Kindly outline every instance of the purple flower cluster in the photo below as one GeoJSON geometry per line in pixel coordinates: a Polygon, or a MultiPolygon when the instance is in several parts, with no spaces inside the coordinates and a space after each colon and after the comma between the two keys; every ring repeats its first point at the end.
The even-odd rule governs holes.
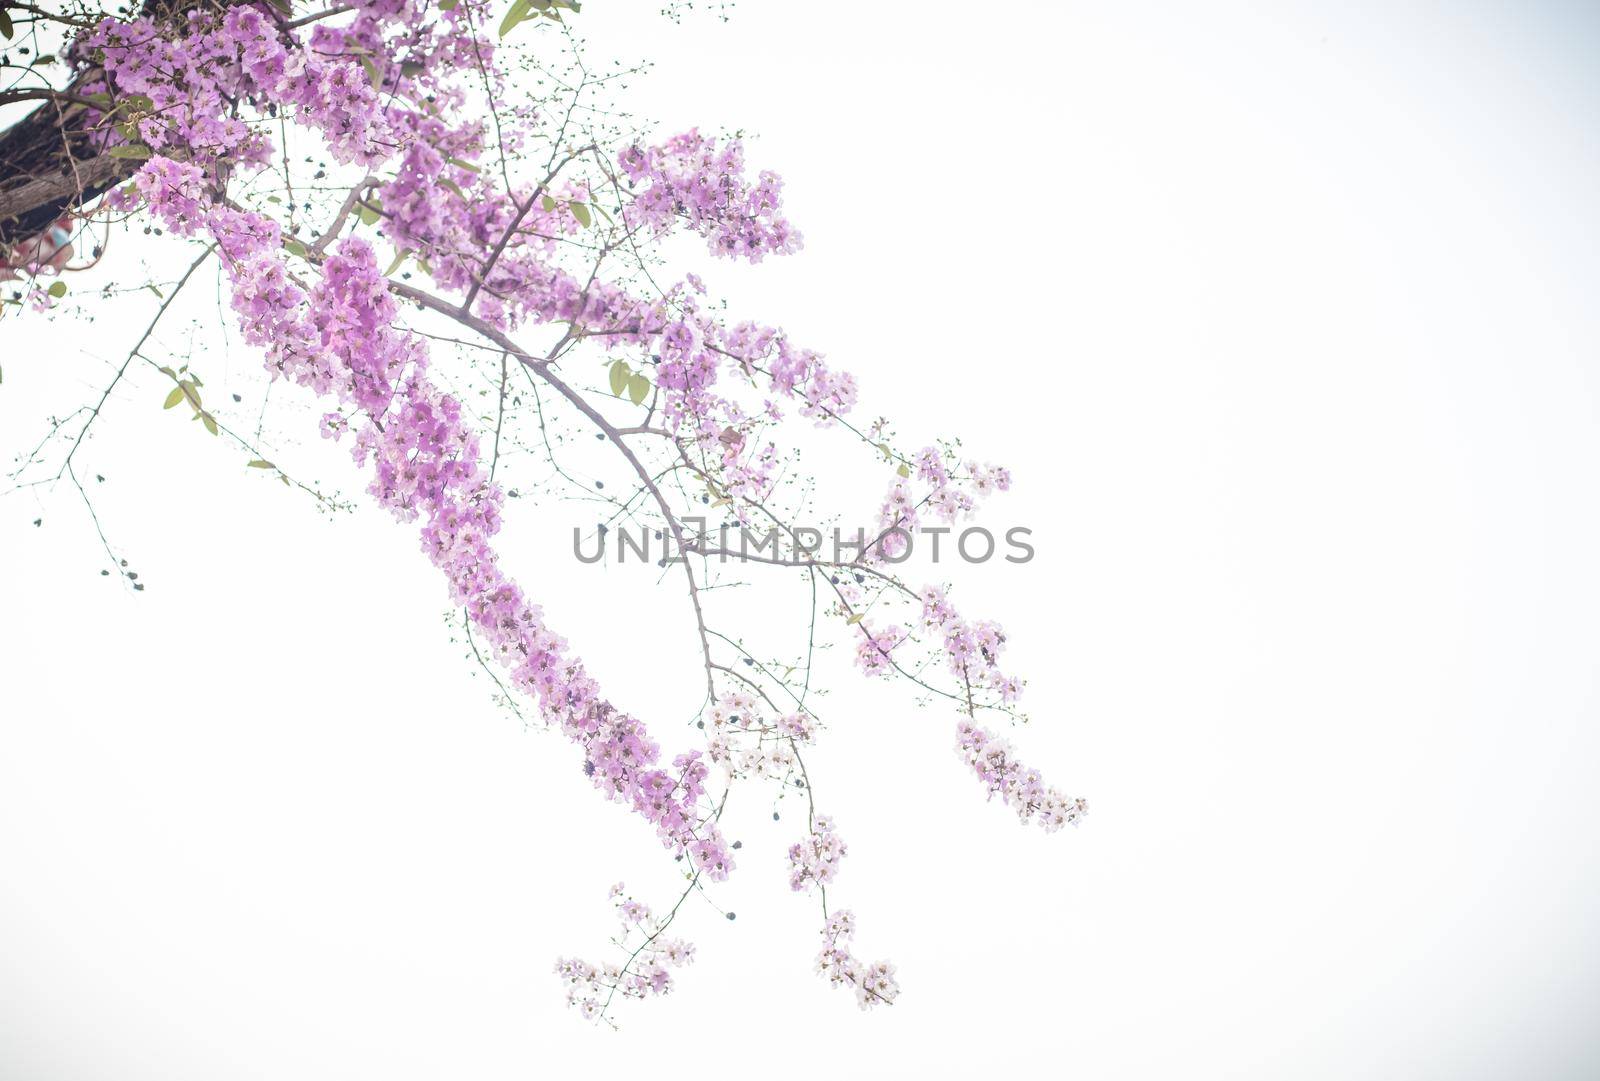
{"type": "Polygon", "coordinates": [[[792,845],[788,851],[791,890],[799,891],[807,889],[812,885],[824,885],[833,880],[840,862],[847,853],[847,846],[836,832],[832,818],[818,814],[814,819],[811,832],[807,838],[792,845]]]}
{"type": "Polygon", "coordinates": [[[856,659],[857,667],[867,676],[888,677],[896,671],[892,652],[908,638],[908,632],[901,625],[891,625],[880,629],[865,629],[857,642],[856,659]]]}
{"type": "Polygon", "coordinates": [[[1045,785],[1038,770],[1029,768],[1018,761],[1010,744],[964,719],[958,726],[957,748],[992,797],[997,794],[1017,813],[1021,821],[1035,820],[1047,832],[1053,832],[1066,825],[1076,825],[1087,812],[1087,801],[1068,797],[1057,788],[1045,785]]]}
{"type": "MultiPolygon", "coordinates": [[[[971,515],[982,498],[1010,488],[1011,478],[1006,468],[972,462],[952,462],[953,455],[930,446],[911,456],[893,479],[879,508],[878,532],[861,558],[868,566],[892,565],[905,557],[912,532],[927,518],[949,523],[971,515]]],[[[942,586],[926,586],[917,597],[921,601],[917,631],[931,640],[930,651],[943,658],[946,669],[959,682],[969,713],[986,694],[1005,706],[1017,701],[1024,681],[1001,672],[998,661],[1007,641],[1001,626],[989,621],[968,622],[949,604],[942,586]]],[[[913,632],[898,624],[881,625],[866,615],[868,588],[864,582],[845,582],[838,591],[858,630],[856,666],[869,676],[886,676],[907,667],[895,658],[913,639],[913,632]]]]}
{"type": "Polygon", "coordinates": [[[897,999],[900,989],[895,977],[895,966],[885,961],[865,963],[856,958],[851,951],[851,941],[855,933],[855,917],[850,910],[840,910],[829,916],[821,932],[823,946],[816,960],[818,973],[827,976],[835,987],[848,985],[854,988],[859,1006],[864,1010],[879,1004],[890,1005],[897,999]]]}
{"type": "Polygon", "coordinates": [[[299,121],[322,131],[337,160],[370,164],[385,157],[385,144],[391,141],[377,92],[357,57],[343,48],[296,48],[262,7],[247,4],[230,7],[219,18],[199,7],[188,12],[185,33],[168,33],[149,16],[123,22],[107,18],[79,38],[74,47],[75,56],[99,53],[116,94],[142,96],[148,103],[135,120],[139,140],[155,151],[176,151],[216,175],[241,163],[263,165],[271,161],[272,143],[264,133],[253,130],[231,105],[240,96],[258,97],[295,110],[299,121]]]}
{"type": "Polygon", "coordinates": [[[736,139],[720,146],[692,129],[656,146],[627,148],[617,158],[629,185],[637,190],[629,211],[629,222],[663,231],[685,218],[690,229],[707,238],[713,255],[744,258],[758,264],[768,254],[787,254],[799,250],[803,239],[781,214],[781,180],[774,172],[762,171],[753,185],[744,180],[743,145],[736,139]]]}
{"type": "Polygon", "coordinates": [[[638,999],[668,994],[674,986],[670,970],[692,963],[695,949],[691,943],[662,936],[668,921],[655,919],[648,908],[627,895],[623,883],[617,883],[610,892],[622,927],[622,943],[627,944],[636,938],[640,940],[624,965],[606,964],[596,965],[578,958],[557,958],[554,971],[566,986],[568,1003],[590,1021],[602,1018],[613,994],[638,999]]]}
{"type": "Polygon", "coordinates": [[[921,592],[921,623],[924,630],[938,636],[949,670],[970,690],[992,690],[1002,702],[1013,702],[1020,696],[1023,685],[1022,680],[1003,674],[998,661],[1007,643],[1003,629],[993,621],[968,621],[962,618],[948,602],[945,589],[930,585],[921,592]]]}

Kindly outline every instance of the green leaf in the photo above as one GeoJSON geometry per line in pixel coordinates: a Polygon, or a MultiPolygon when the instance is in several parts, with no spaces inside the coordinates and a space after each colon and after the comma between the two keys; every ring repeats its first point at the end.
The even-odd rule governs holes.
{"type": "Polygon", "coordinates": [[[374,61],[370,57],[360,56],[359,61],[367,73],[370,83],[374,89],[380,88],[383,80],[382,75],[374,61]]]}
{"type": "Polygon", "coordinates": [[[402,63],[401,68],[401,74],[408,78],[414,78],[420,75],[426,71],[426,66],[419,62],[409,60],[402,63]]]}
{"type": "Polygon", "coordinates": [[[447,163],[474,173],[481,173],[480,167],[470,162],[452,156],[446,158],[447,163]]]}
{"type": "Polygon", "coordinates": [[[112,147],[108,152],[110,157],[122,159],[145,160],[150,158],[152,154],[150,147],[140,144],[129,144],[112,147]]]}
{"type": "Polygon", "coordinates": [[[634,374],[628,379],[627,389],[629,397],[635,405],[642,405],[651,388],[650,380],[642,374],[634,374]]]}
{"type": "Polygon", "coordinates": [[[547,212],[555,210],[558,204],[556,200],[551,196],[547,194],[542,197],[541,202],[542,209],[547,212]]]}
{"type": "Polygon", "coordinates": [[[58,299],[64,297],[68,290],[67,284],[63,281],[56,281],[50,285],[47,291],[50,296],[58,299]]]}
{"type": "Polygon", "coordinates": [[[182,387],[178,386],[173,389],[167,396],[163,405],[163,409],[171,409],[184,400],[184,391],[182,387]]]}
{"type": "Polygon", "coordinates": [[[864,613],[856,613],[847,619],[847,625],[853,625],[861,622],[864,617],[864,613]]]}
{"type": "Polygon", "coordinates": [[[208,432],[214,436],[219,435],[219,429],[217,424],[213,417],[208,413],[201,412],[199,416],[208,432]]]}
{"type": "Polygon", "coordinates": [[[503,39],[521,22],[529,17],[529,13],[534,6],[534,0],[515,0],[502,22],[499,29],[499,37],[503,39]]]}
{"type": "Polygon", "coordinates": [[[283,239],[283,246],[290,254],[304,258],[309,251],[301,241],[291,237],[283,239]]]}
{"type": "Polygon", "coordinates": [[[581,226],[587,228],[592,225],[592,217],[586,204],[579,202],[568,202],[569,209],[581,226]]]}
{"type": "Polygon", "coordinates": [[[439,186],[453,193],[465,201],[467,198],[466,193],[453,181],[447,178],[441,177],[438,182],[439,186]]]}
{"type": "Polygon", "coordinates": [[[384,272],[386,277],[391,276],[399,269],[406,259],[411,253],[411,249],[400,249],[396,254],[388,269],[384,272]]]}
{"type": "Polygon", "coordinates": [[[625,361],[618,360],[612,363],[609,374],[610,387],[614,396],[620,397],[629,384],[631,372],[629,366],[625,361]]]}
{"type": "Polygon", "coordinates": [[[275,468],[274,464],[266,460],[256,459],[247,463],[248,468],[270,469],[275,468]]]}
{"type": "Polygon", "coordinates": [[[375,198],[369,202],[360,202],[358,213],[360,221],[366,225],[374,225],[381,219],[380,209],[381,205],[375,198]]]}
{"type": "Polygon", "coordinates": [[[439,6],[439,10],[447,12],[455,9],[459,5],[459,0],[440,0],[439,6]]]}
{"type": "Polygon", "coordinates": [[[14,25],[10,16],[3,6],[0,6],[0,35],[9,40],[13,38],[15,33],[14,25]]]}
{"type": "Polygon", "coordinates": [[[911,469],[907,464],[903,463],[897,468],[897,475],[903,478],[909,478],[911,475],[911,469]]]}

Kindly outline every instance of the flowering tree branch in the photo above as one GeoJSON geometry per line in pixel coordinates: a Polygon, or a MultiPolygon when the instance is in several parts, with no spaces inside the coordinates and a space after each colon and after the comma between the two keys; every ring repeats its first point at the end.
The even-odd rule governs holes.
{"type": "MultiPolygon", "coordinates": [[[[895,967],[854,954],[855,917],[827,897],[848,848],[817,798],[803,755],[823,725],[811,699],[818,642],[853,644],[856,666],[869,677],[898,677],[958,716],[957,751],[988,793],[1048,831],[1078,821],[1086,806],[1046,783],[976,717],[1016,721],[1023,683],[1001,665],[1007,637],[996,623],[962,616],[940,584],[912,583],[900,570],[913,528],[970,519],[985,499],[1011,486],[1008,471],[964,457],[956,443],[897,449],[887,421],[855,425],[856,382],[776,327],[721,318],[702,279],[669,263],[664,244],[672,235],[698,236],[713,257],[757,262],[799,249],[774,173],[748,174],[741,143],[690,132],[653,142],[588,103],[610,83],[587,69],[564,25],[580,8],[575,0],[370,0],[347,4],[166,2],[129,17],[80,15],[61,24],[69,71],[59,92],[22,88],[16,100],[44,100],[64,157],[57,176],[0,184],[0,208],[38,181],[56,184],[57,194],[13,215],[7,268],[24,282],[11,306],[47,313],[66,298],[64,244],[41,245],[41,214],[110,226],[136,216],[178,242],[205,246],[177,286],[213,257],[226,281],[233,333],[264,355],[267,372],[320,404],[322,434],[346,444],[370,478],[369,497],[418,532],[460,618],[472,656],[521,717],[523,704],[577,745],[593,787],[645,820],[682,868],[685,886],[659,919],[619,886],[620,962],[559,961],[572,1005],[608,1022],[616,1000],[665,993],[693,947],[665,936],[684,904],[733,872],[740,843],[724,837],[724,815],[736,791],[805,797],[807,833],[788,848],[791,890],[817,893],[822,918],[817,970],[869,1007],[896,1001],[895,967]],[[704,684],[691,746],[667,759],[650,727],[620,702],[660,715],[663,705],[639,686],[604,692],[512,576],[495,539],[515,488],[502,443],[542,456],[569,494],[659,532],[682,568],[704,684]],[[840,433],[868,467],[889,471],[877,515],[849,558],[822,556],[784,485],[796,483],[799,442],[815,429],[840,433]],[[762,660],[714,608],[715,579],[728,564],[801,580],[810,596],[804,657],[762,660]],[[558,458],[574,446],[546,415],[544,398],[627,468],[631,493],[580,484],[558,458]],[[510,35],[551,71],[548,95],[531,101],[511,92],[510,35]],[[475,385],[494,409],[476,418],[460,385],[475,385]],[[725,538],[760,526],[767,538],[754,552],[725,538]],[[534,401],[531,419],[511,376],[520,372],[534,401]],[[547,326],[555,339],[543,350],[528,345],[547,326]],[[314,212],[329,224],[313,234],[301,220],[314,212]]],[[[145,354],[174,290],[95,405],[69,414],[24,461],[23,473],[66,446],[55,480],[67,474],[135,356],[167,380],[165,406],[186,406],[205,431],[234,439],[257,468],[278,469],[207,404],[199,374],[145,354]]]]}

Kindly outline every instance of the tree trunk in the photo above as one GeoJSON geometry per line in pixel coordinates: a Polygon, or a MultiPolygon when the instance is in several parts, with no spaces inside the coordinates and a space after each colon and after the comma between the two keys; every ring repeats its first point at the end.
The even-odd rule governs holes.
{"type": "MultiPolygon", "coordinates": [[[[131,176],[141,162],[102,154],[104,136],[84,128],[89,107],[72,99],[105,75],[99,67],[88,67],[78,73],[70,85],[0,134],[0,249],[43,233],[58,218],[83,204],[89,203],[131,176]]],[[[227,6],[239,0],[143,0],[141,14],[163,20],[182,16],[187,10],[201,6],[227,6]]]]}
{"type": "MultiPolygon", "coordinates": [[[[10,246],[41,233],[65,213],[96,198],[132,174],[139,163],[133,159],[113,158],[99,151],[105,138],[85,130],[84,121],[89,107],[69,99],[48,100],[0,135],[0,246],[10,246]]],[[[102,75],[98,68],[83,71],[63,93],[73,96],[102,75]]]]}

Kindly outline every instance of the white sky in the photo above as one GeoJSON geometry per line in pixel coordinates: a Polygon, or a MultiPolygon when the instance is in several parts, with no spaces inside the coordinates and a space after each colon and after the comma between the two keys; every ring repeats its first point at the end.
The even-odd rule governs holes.
{"type": "MultiPolygon", "coordinates": [[[[891,413],[908,439],[953,433],[1018,476],[997,515],[1035,528],[1039,559],[965,574],[965,607],[1005,623],[1035,721],[1013,737],[1033,763],[1094,808],[1081,830],[1047,837],[985,803],[949,748],[954,717],[892,689],[841,682],[811,771],[851,847],[834,894],[861,917],[861,953],[898,963],[903,1000],[868,1016],[810,972],[816,913],[781,877],[791,826],[755,804],[733,810],[742,868],[716,896],[737,922],[698,905],[684,925],[700,952],[671,997],[623,1011],[620,1035],[593,1029],[562,1006],[555,955],[602,956],[613,880],[660,902],[671,868],[644,828],[589,790],[572,747],[498,712],[442,623],[443,591],[408,530],[369,509],[330,522],[159,405],[165,389],[141,375],[116,395],[90,450],[102,518],[150,587],[137,596],[98,576],[97,542],[69,487],[0,500],[0,673],[0,1076],[32,1079],[505,1078],[599,1070],[620,1076],[963,1077],[1029,1067],[1086,1078],[1592,1078],[1600,994],[1595,783],[1600,516],[1597,512],[1597,21],[1582,5],[1126,6],[742,3],[730,22],[660,20],[657,1],[592,0],[581,17],[596,54],[655,59],[635,106],[666,124],[755,128],[752,161],[781,170],[807,252],[754,270],[717,264],[706,275],[744,313],[781,323],[863,381],[862,414],[891,413]]],[[[544,506],[511,525],[513,567],[610,690],[682,747],[672,720],[692,706],[675,597],[641,570],[576,566],[565,553],[575,515],[544,506]]],[[[97,319],[0,323],[0,440],[8,454],[34,445],[45,417],[91,397],[156,305],[148,295],[96,308],[97,319]]],[[[307,434],[278,448],[309,473],[359,493],[343,453],[307,434]]],[[[219,391],[258,366],[246,349],[199,338],[195,362],[219,391]]],[[[841,501],[869,505],[878,480],[841,501]]]]}

